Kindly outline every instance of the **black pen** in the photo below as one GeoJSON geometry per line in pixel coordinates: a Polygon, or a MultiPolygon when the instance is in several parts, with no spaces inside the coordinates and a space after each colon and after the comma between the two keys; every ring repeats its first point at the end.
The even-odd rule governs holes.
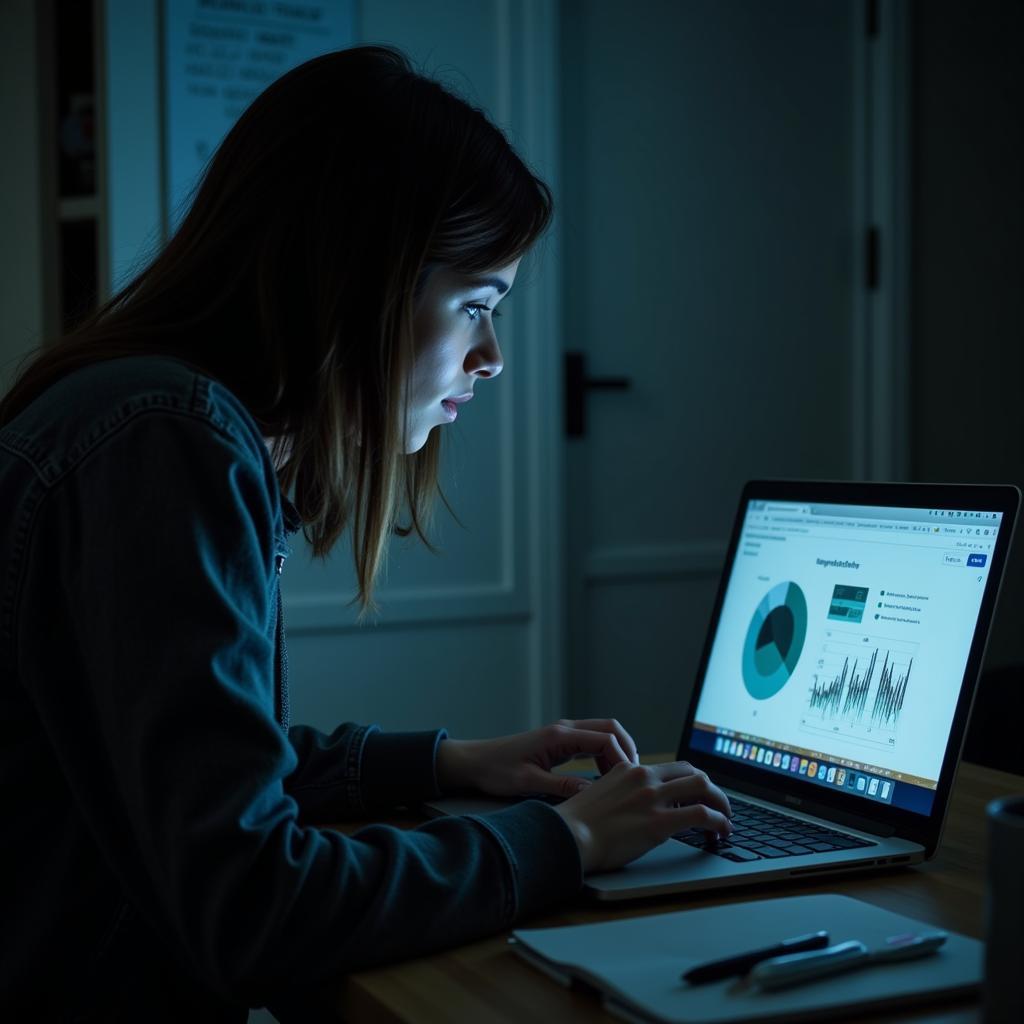
{"type": "Polygon", "coordinates": [[[762,961],[783,955],[823,948],[828,945],[829,937],[826,931],[817,932],[783,940],[771,946],[699,965],[683,973],[681,979],[692,985],[715,981],[728,977],[747,973],[751,968],[762,961]]]}

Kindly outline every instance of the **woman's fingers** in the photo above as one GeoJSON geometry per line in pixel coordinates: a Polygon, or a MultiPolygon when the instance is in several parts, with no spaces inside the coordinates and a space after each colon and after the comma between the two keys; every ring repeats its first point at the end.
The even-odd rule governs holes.
{"type": "Polygon", "coordinates": [[[656,774],[659,780],[666,781],[677,778],[688,777],[698,774],[705,774],[689,762],[685,761],[675,761],[656,764],[646,766],[648,770],[656,774]]]}
{"type": "Polygon", "coordinates": [[[630,767],[626,769],[635,785],[647,788],[656,803],[663,806],[702,804],[717,811],[725,818],[731,817],[731,807],[725,793],[711,781],[707,774],[686,762],[670,762],[656,765],[630,767]]]}
{"type": "Polygon", "coordinates": [[[598,781],[555,808],[573,832],[585,872],[614,868],[629,862],[672,835],[688,828],[702,829],[723,837],[732,832],[728,817],[732,813],[728,798],[703,772],[683,761],[643,767],[620,761],[598,781]]]}
{"type": "Polygon", "coordinates": [[[619,746],[624,753],[628,762],[634,764],[639,763],[638,751],[635,742],[625,728],[615,719],[601,719],[571,720],[563,719],[559,724],[576,729],[609,733],[615,736],[619,746]]]}
{"type": "Polygon", "coordinates": [[[688,828],[702,829],[722,837],[727,836],[731,831],[732,827],[727,817],[720,812],[702,804],[694,804],[689,806],[673,808],[666,812],[666,822],[669,827],[666,831],[666,835],[673,835],[688,828]]]}
{"type": "Polygon", "coordinates": [[[725,820],[731,816],[731,807],[725,793],[709,779],[706,773],[691,768],[691,773],[681,777],[673,777],[662,783],[659,789],[659,802],[663,800],[670,805],[675,804],[687,805],[700,804],[717,811],[725,820]]]}
{"type": "Polygon", "coordinates": [[[617,735],[612,732],[579,728],[569,723],[559,723],[548,728],[551,734],[551,740],[548,750],[563,761],[578,755],[586,755],[605,762],[611,767],[618,763],[632,763],[620,744],[617,735]]]}
{"type": "Polygon", "coordinates": [[[649,801],[651,805],[668,808],[701,804],[715,811],[725,819],[731,817],[731,806],[725,793],[711,781],[707,774],[686,762],[671,762],[647,766],[631,766],[620,764],[604,778],[610,783],[616,778],[626,783],[627,791],[643,790],[642,802],[649,801]]]}
{"type": "Polygon", "coordinates": [[[688,828],[704,829],[723,837],[731,832],[731,807],[725,793],[709,779],[706,773],[685,762],[673,762],[644,768],[648,778],[640,780],[659,809],[659,816],[662,820],[661,831],[667,836],[688,828]]]}

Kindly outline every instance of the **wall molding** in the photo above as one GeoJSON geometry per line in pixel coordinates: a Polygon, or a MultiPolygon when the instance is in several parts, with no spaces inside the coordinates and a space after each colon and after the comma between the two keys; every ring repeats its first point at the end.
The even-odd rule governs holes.
{"type": "MultiPolygon", "coordinates": [[[[519,452],[527,498],[516,569],[526,581],[532,618],[528,636],[528,677],[526,681],[530,724],[537,726],[564,716],[567,704],[565,662],[564,445],[561,429],[562,393],[561,245],[562,219],[558,216],[530,259],[529,274],[519,307],[521,366],[523,400],[518,407],[521,422],[519,452]]],[[[560,126],[560,6],[545,0],[500,0],[503,10],[508,12],[511,62],[510,123],[515,132],[512,142],[556,196],[561,195],[560,126]]]]}
{"type": "Polygon", "coordinates": [[[413,628],[425,625],[477,621],[520,621],[530,618],[529,608],[522,593],[512,588],[488,585],[407,588],[376,596],[380,614],[369,613],[361,622],[358,607],[352,604],[354,590],[313,593],[288,593],[286,586],[283,592],[284,612],[289,636],[310,633],[341,633],[379,627],[398,628],[413,628]]]}
{"type": "Polygon", "coordinates": [[[853,287],[853,341],[851,385],[851,477],[875,480],[904,480],[909,472],[910,402],[910,263],[911,51],[908,6],[896,0],[877,0],[876,34],[868,36],[867,0],[861,0],[854,10],[859,19],[853,35],[853,176],[852,265],[853,287]],[[867,234],[870,227],[878,231],[877,280],[871,289],[867,281],[867,234]]]}

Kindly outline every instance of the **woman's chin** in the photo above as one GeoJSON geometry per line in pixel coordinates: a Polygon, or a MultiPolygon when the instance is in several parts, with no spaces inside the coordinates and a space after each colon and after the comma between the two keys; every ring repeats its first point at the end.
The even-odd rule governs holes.
{"type": "Polygon", "coordinates": [[[419,431],[410,437],[407,443],[405,454],[410,455],[414,454],[423,448],[429,435],[429,430],[425,431],[419,431]]]}

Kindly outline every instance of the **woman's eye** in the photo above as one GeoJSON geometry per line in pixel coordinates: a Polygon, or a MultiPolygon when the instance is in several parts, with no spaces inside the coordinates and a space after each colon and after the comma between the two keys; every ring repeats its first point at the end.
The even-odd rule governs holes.
{"type": "Polygon", "coordinates": [[[498,317],[502,315],[501,312],[495,309],[491,309],[484,304],[469,304],[464,307],[470,319],[476,321],[479,317],[481,311],[490,311],[493,317],[498,317]]]}

